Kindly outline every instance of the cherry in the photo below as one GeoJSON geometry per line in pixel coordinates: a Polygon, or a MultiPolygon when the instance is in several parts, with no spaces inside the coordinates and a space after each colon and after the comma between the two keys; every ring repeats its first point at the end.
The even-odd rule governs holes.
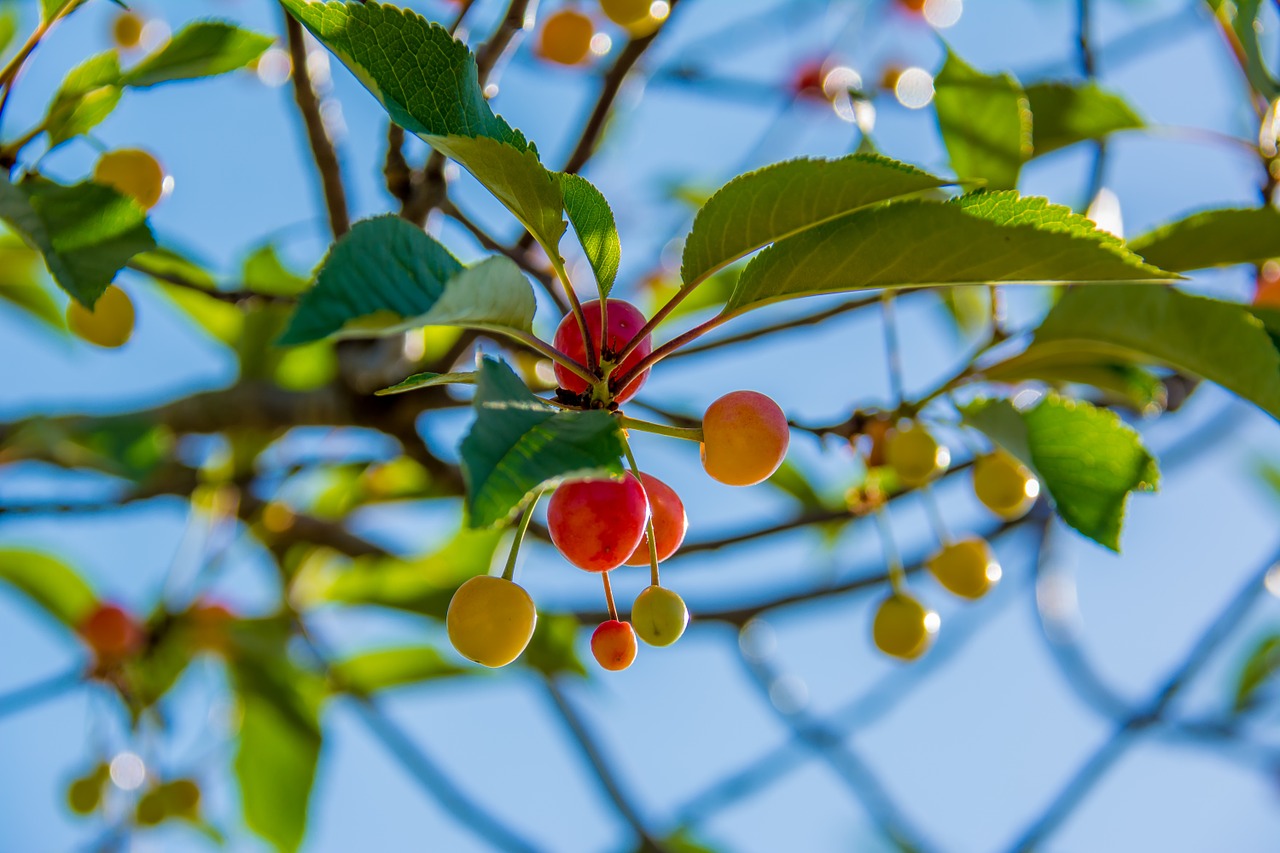
{"type": "MultiPolygon", "coordinates": [[[[656,477],[642,472],[640,476],[651,509],[658,563],[667,560],[682,544],[688,528],[688,521],[682,501],[674,490],[656,477]]],[[[646,566],[651,564],[647,530],[642,536],[640,543],[624,564],[632,566],[646,566]]]]}
{"type": "Polygon", "coordinates": [[[135,820],[141,826],[152,827],[160,824],[169,816],[167,810],[163,789],[158,786],[145,792],[137,801],[135,808],[135,820]]]}
{"type": "Polygon", "coordinates": [[[131,614],[115,604],[101,603],[77,627],[77,632],[94,653],[99,664],[118,663],[135,655],[142,649],[145,641],[145,632],[131,614]]]}
{"type": "Polygon", "coordinates": [[[111,285],[102,293],[91,311],[73,299],[69,304],[66,313],[66,321],[71,331],[83,340],[103,348],[117,348],[124,345],[131,338],[135,323],[135,313],[133,305],[127,294],[118,287],[111,285]]]}
{"type": "Polygon", "coordinates": [[[67,803],[72,812],[81,815],[88,815],[97,810],[101,804],[103,796],[103,789],[109,778],[109,766],[105,763],[99,763],[86,774],[73,780],[69,785],[67,791],[67,803]]]}
{"type": "Polygon", "coordinates": [[[629,667],[635,659],[638,649],[635,631],[627,621],[607,620],[599,625],[592,635],[591,644],[592,652],[600,666],[609,671],[620,671],[629,667]]]}
{"type": "Polygon", "coordinates": [[[826,59],[819,58],[807,61],[798,67],[794,73],[790,83],[791,93],[796,97],[824,101],[829,100],[823,88],[826,71],[826,59]]]}
{"type": "Polygon", "coordinates": [[[531,639],[536,621],[536,608],[528,593],[514,582],[495,576],[475,576],[461,585],[451,599],[446,618],[447,631],[454,648],[466,658],[491,668],[505,666],[519,657],[531,639]]]}
{"type": "Polygon", "coordinates": [[[1268,263],[1263,266],[1256,279],[1256,287],[1252,303],[1256,307],[1263,307],[1280,309],[1280,270],[1274,263],[1268,263]]]}
{"type": "Polygon", "coordinates": [[[131,12],[125,11],[117,15],[112,24],[112,41],[120,49],[128,50],[138,47],[140,43],[144,25],[143,20],[137,15],[131,12]]]}
{"type": "Polygon", "coordinates": [[[103,154],[97,162],[93,174],[93,182],[111,187],[124,195],[135,199],[144,210],[149,210],[157,204],[163,195],[164,171],[156,159],[148,152],[137,149],[122,149],[103,154]]]}
{"type": "Polygon", "coordinates": [[[537,53],[542,59],[565,65],[577,65],[583,62],[589,54],[591,41],[595,29],[592,20],[586,15],[573,9],[562,9],[550,15],[545,21],[539,34],[537,53]]]}
{"type": "Polygon", "coordinates": [[[703,416],[701,454],[704,468],[711,477],[726,485],[742,486],[753,485],[763,481],[773,474],[784,459],[789,442],[789,427],[785,415],[775,402],[766,395],[752,391],[734,391],[714,401],[703,416]]]}
{"type": "Polygon", "coordinates": [[[197,818],[201,799],[201,791],[197,783],[193,779],[181,778],[165,783],[159,787],[163,797],[166,808],[166,812],[170,815],[191,819],[197,818]]]}
{"type": "Polygon", "coordinates": [[[560,552],[573,564],[587,571],[600,572],[616,568],[635,552],[644,535],[649,509],[643,485],[628,472],[620,479],[589,479],[566,482],[557,488],[548,505],[548,527],[552,541],[560,552]]]}
{"type": "Polygon", "coordinates": [[[235,621],[236,616],[226,605],[219,602],[202,600],[193,604],[187,612],[186,617],[191,631],[190,635],[192,644],[196,649],[224,654],[230,650],[230,637],[228,632],[231,623],[235,621]]]}
{"type": "Polygon", "coordinates": [[[950,450],[939,444],[920,424],[912,423],[903,428],[892,432],[888,436],[885,451],[886,462],[894,468],[903,484],[908,487],[920,487],[932,480],[950,464],[950,450]]]}
{"type": "MultiPolygon", "coordinates": [[[[609,299],[606,304],[608,316],[608,331],[604,344],[605,355],[620,352],[644,326],[646,321],[642,311],[626,301],[609,299]]],[[[571,314],[564,317],[557,328],[553,340],[554,347],[584,365],[587,360],[584,342],[576,318],[571,314]]],[[[591,300],[582,305],[589,334],[598,358],[601,353],[601,314],[599,300],[591,300]]],[[[646,335],[622,363],[614,368],[613,375],[619,377],[628,372],[650,353],[652,348],[650,336],[646,335]]],[[[577,395],[588,391],[588,384],[580,377],[560,365],[555,365],[555,375],[561,387],[577,395]]],[[[640,389],[649,375],[647,369],[612,397],[618,403],[631,399],[640,389]]]]}
{"type": "Polygon", "coordinates": [[[660,586],[651,585],[639,594],[632,606],[631,619],[636,632],[643,641],[651,646],[664,647],[675,643],[682,635],[689,621],[689,612],[681,597],[675,592],[660,586]]]}
{"type": "Polygon", "coordinates": [[[1006,520],[1016,520],[1026,514],[1034,504],[1039,494],[1040,484],[1029,470],[1010,454],[998,448],[994,453],[978,457],[973,465],[973,484],[976,495],[983,504],[995,514],[1006,520]]]}
{"type": "Polygon", "coordinates": [[[928,560],[928,568],[941,585],[951,593],[969,599],[977,599],[984,595],[1001,577],[1001,569],[990,546],[984,539],[977,537],[967,537],[946,545],[928,560]]]}
{"type": "Polygon", "coordinates": [[[928,610],[915,599],[904,593],[894,592],[880,602],[873,623],[873,639],[876,646],[884,653],[903,660],[914,660],[927,651],[938,628],[940,620],[935,612],[928,610]]]}
{"type": "Polygon", "coordinates": [[[600,6],[605,15],[614,23],[625,28],[643,22],[650,14],[650,0],[600,0],[600,6]]]}

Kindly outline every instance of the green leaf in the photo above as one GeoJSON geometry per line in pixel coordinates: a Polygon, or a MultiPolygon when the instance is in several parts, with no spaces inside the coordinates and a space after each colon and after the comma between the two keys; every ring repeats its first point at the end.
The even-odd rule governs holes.
{"type": "Polygon", "coordinates": [[[362,84],[377,98],[394,121],[467,169],[513,213],[554,259],[565,227],[560,181],[542,166],[533,145],[491,110],[479,84],[477,65],[466,45],[415,12],[375,3],[311,2],[307,0],[281,0],[287,9],[347,66],[362,84]]]}
{"type": "Polygon", "coordinates": [[[32,176],[16,185],[0,180],[0,217],[22,235],[27,242],[42,253],[49,271],[59,286],[75,299],[90,308],[129,259],[139,252],[154,248],[155,244],[143,210],[132,200],[107,187],[91,183],[64,186],[32,176]]]}
{"type": "Polygon", "coordinates": [[[241,274],[243,287],[253,292],[271,296],[294,297],[304,292],[309,287],[309,280],[286,268],[279,257],[273,244],[267,243],[253,250],[244,261],[241,274]]]}
{"type": "Polygon", "coordinates": [[[2,549],[0,553],[0,580],[9,584],[24,594],[56,619],[73,629],[82,622],[97,605],[97,597],[76,571],[63,562],[41,553],[14,549],[2,549]]]}
{"type": "Polygon", "coordinates": [[[1232,31],[1244,57],[1243,68],[1251,88],[1262,94],[1270,101],[1280,96],[1280,84],[1271,76],[1263,59],[1259,37],[1262,27],[1258,20],[1261,9],[1261,0],[1207,0],[1208,4],[1215,12],[1221,22],[1232,31]]]}
{"type": "Polygon", "coordinates": [[[473,670],[449,663],[436,649],[428,646],[414,646],[385,649],[359,654],[335,663],[330,669],[340,689],[367,695],[383,690],[450,676],[475,674],[473,670]]]}
{"type": "Polygon", "coordinates": [[[560,177],[564,208],[593,269],[601,299],[606,299],[616,278],[621,257],[620,241],[613,213],[607,201],[597,188],[584,178],[574,174],[560,173],[560,177]]]}
{"type": "Polygon", "coordinates": [[[1033,119],[1033,156],[1039,156],[1083,141],[1100,139],[1116,131],[1139,129],[1145,124],[1124,99],[1099,87],[1093,82],[1078,83],[1053,81],[1029,85],[1025,90],[1033,119]]]}
{"type": "Polygon", "coordinates": [[[245,823],[282,853],[297,851],[305,834],[307,809],[322,741],[319,710],[323,687],[317,677],[293,666],[283,654],[267,657],[237,656],[230,672],[240,702],[242,714],[234,766],[239,782],[245,823]]]}
{"type": "Polygon", "coordinates": [[[1245,263],[1258,264],[1280,256],[1280,209],[1266,207],[1253,209],[1223,209],[1204,211],[1162,226],[1131,241],[1130,246],[1150,263],[1179,272],[1245,263]]]}
{"type": "Polygon", "coordinates": [[[736,260],[768,244],[791,237],[863,208],[886,200],[943,186],[947,182],[906,164],[875,155],[854,155],[834,160],[799,159],[771,165],[737,177],[716,192],[697,213],[683,251],[681,276],[686,286],[698,282],[736,260]]]}
{"type": "Polygon", "coordinates": [[[38,253],[26,245],[16,235],[0,234],[0,299],[9,303],[31,315],[50,327],[60,332],[66,330],[63,310],[48,292],[43,281],[43,264],[38,253]]]}
{"type": "Polygon", "coordinates": [[[1067,291],[1042,322],[1028,351],[1043,357],[1057,353],[1090,354],[1141,364],[1161,364],[1207,379],[1251,402],[1280,420],[1280,355],[1262,320],[1243,306],[1186,294],[1172,288],[1130,286],[1109,288],[1073,288],[1067,291]]]}
{"type": "Polygon", "coordinates": [[[557,614],[539,613],[533,635],[528,646],[519,659],[520,664],[550,677],[566,674],[584,677],[588,674],[576,653],[576,641],[580,626],[574,616],[557,614]]]}
{"type": "Polygon", "coordinates": [[[217,281],[209,271],[192,259],[173,249],[164,247],[158,247],[153,250],[138,253],[129,262],[129,267],[162,283],[175,278],[186,284],[212,292],[218,289],[217,281]]]}
{"type": "Polygon", "coordinates": [[[426,372],[413,375],[397,384],[375,392],[375,396],[382,396],[401,393],[422,388],[451,384],[475,384],[477,375],[473,372],[439,374],[437,373],[426,372]]]}
{"type": "Polygon", "coordinates": [[[41,0],[41,21],[48,23],[63,15],[74,11],[88,0],[41,0]]]}
{"type": "Polygon", "coordinates": [[[471,528],[488,528],[507,520],[537,489],[568,479],[592,475],[621,475],[622,438],[618,420],[605,411],[558,412],[533,395],[505,362],[486,357],[481,362],[473,405],[477,418],[461,446],[462,472],[467,489],[466,502],[471,528]]]}
{"type": "Polygon", "coordinates": [[[1044,351],[1034,345],[1023,352],[983,369],[982,376],[990,381],[1012,383],[1034,380],[1055,384],[1066,383],[1091,386],[1102,391],[1110,398],[1126,404],[1138,412],[1146,412],[1163,407],[1166,399],[1166,390],[1163,382],[1148,370],[1114,357],[1090,353],[1055,350],[1044,351]]]}
{"type": "Polygon", "coordinates": [[[1013,192],[975,192],[943,203],[920,200],[898,201],[856,213],[778,243],[755,256],[744,271],[725,309],[727,314],[737,314],[765,304],[810,295],[868,289],[951,284],[1165,281],[1176,277],[1145,263],[1119,240],[1068,209],[1036,197],[1021,197],[1013,192]]]}
{"type": "Polygon", "coordinates": [[[0,10],[0,54],[4,53],[13,45],[19,25],[18,11],[13,4],[9,4],[0,10]]]}
{"type": "Polygon", "coordinates": [[[1247,710],[1258,691],[1268,683],[1280,669],[1280,634],[1273,633],[1263,637],[1244,661],[1238,679],[1232,709],[1237,713],[1247,710]]]}
{"type": "Polygon", "coordinates": [[[990,189],[1012,189],[1016,186],[1021,165],[1031,154],[1032,118],[1027,98],[1018,82],[1010,74],[986,75],[971,67],[949,50],[945,64],[934,80],[936,93],[934,100],[940,129],[953,170],[960,179],[984,179],[990,189]]]}
{"type": "Polygon", "coordinates": [[[120,80],[121,71],[116,51],[112,50],[92,57],[71,71],[63,81],[48,109],[42,126],[49,135],[49,147],[55,147],[72,138],[86,133],[95,127],[113,111],[121,97],[120,80]]]}
{"type": "Polygon", "coordinates": [[[230,24],[216,21],[198,21],[183,28],[161,47],[144,58],[123,76],[122,83],[135,88],[144,88],[167,82],[215,76],[245,67],[262,54],[274,42],[271,37],[240,29],[230,24]]]}
{"type": "Polygon", "coordinates": [[[1029,466],[1047,490],[1059,515],[1071,527],[1113,551],[1119,551],[1119,538],[1128,495],[1131,491],[1155,491],[1159,476],[1155,460],[1144,447],[1138,434],[1111,412],[1083,402],[1046,394],[1034,407],[1019,411],[1007,400],[980,399],[962,407],[964,422],[978,429],[1029,466]]]}

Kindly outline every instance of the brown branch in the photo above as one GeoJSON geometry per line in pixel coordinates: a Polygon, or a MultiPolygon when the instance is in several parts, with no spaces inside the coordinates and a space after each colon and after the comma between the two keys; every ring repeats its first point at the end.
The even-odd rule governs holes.
{"type": "Polygon", "coordinates": [[[307,69],[307,52],[304,32],[300,23],[289,13],[285,12],[286,33],[292,66],[292,77],[295,100],[302,118],[308,141],[319,175],[331,231],[336,240],[350,230],[350,221],[340,164],[333,144],[324,125],[317,96],[307,69]]]}
{"type": "Polygon", "coordinates": [[[489,81],[490,76],[516,35],[523,30],[530,0],[511,0],[501,21],[488,40],[480,46],[476,53],[476,59],[480,82],[482,86],[489,81]]]}

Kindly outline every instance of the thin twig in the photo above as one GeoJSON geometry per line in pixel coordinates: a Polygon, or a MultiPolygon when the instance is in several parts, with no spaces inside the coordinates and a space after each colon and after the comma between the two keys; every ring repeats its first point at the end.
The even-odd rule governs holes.
{"type": "Polygon", "coordinates": [[[56,698],[84,682],[85,668],[83,664],[78,664],[65,672],[13,690],[0,696],[0,719],[29,709],[46,701],[56,698]]]}
{"type": "Polygon", "coordinates": [[[345,189],[340,165],[333,142],[329,136],[322,117],[319,104],[307,66],[307,48],[305,34],[301,24],[285,10],[286,33],[292,66],[292,76],[294,94],[320,180],[332,234],[335,239],[341,237],[351,229],[345,189]]]}

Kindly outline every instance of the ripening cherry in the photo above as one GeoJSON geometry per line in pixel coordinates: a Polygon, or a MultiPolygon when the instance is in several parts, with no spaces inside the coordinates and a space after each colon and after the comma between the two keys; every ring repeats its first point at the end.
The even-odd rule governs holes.
{"type": "Polygon", "coordinates": [[[143,19],[136,14],[128,11],[123,11],[112,21],[112,40],[115,46],[123,50],[130,50],[138,47],[141,41],[144,25],[143,19]]]}
{"type": "Polygon", "coordinates": [[[675,592],[663,587],[652,585],[641,592],[632,605],[631,620],[635,631],[642,640],[651,646],[664,647],[673,644],[681,637],[689,622],[689,612],[682,598],[675,592]]]}
{"type": "Polygon", "coordinates": [[[77,632],[94,653],[99,664],[109,664],[118,663],[139,653],[145,642],[144,628],[126,611],[115,604],[101,603],[77,626],[77,632]]]}
{"type": "Polygon", "coordinates": [[[923,426],[914,422],[889,434],[885,450],[886,463],[893,467],[904,485],[913,488],[923,486],[947,468],[950,462],[950,453],[946,447],[939,444],[923,426]]]}
{"type": "MultiPolygon", "coordinates": [[[[649,503],[655,536],[656,555],[659,563],[668,559],[682,544],[688,528],[688,520],[682,501],[674,490],[656,477],[642,472],[640,476],[649,503]]],[[[642,536],[640,543],[626,561],[627,566],[646,566],[651,563],[647,530],[642,536]]]]}
{"type": "Polygon", "coordinates": [[[446,618],[447,631],[454,648],[465,657],[477,663],[493,668],[505,666],[519,657],[530,641],[536,624],[536,609],[532,600],[524,589],[512,581],[492,576],[475,576],[461,585],[451,599],[446,618]]]}
{"type": "Polygon", "coordinates": [[[222,602],[202,600],[193,604],[186,614],[186,620],[189,626],[192,645],[197,649],[222,654],[229,652],[231,647],[231,637],[229,631],[237,616],[222,602]]]}
{"type": "Polygon", "coordinates": [[[124,345],[131,338],[135,324],[135,312],[131,300],[121,288],[111,284],[101,295],[91,311],[75,300],[69,302],[66,313],[66,321],[70,330],[81,339],[103,348],[117,348],[124,345]]]}
{"type": "Polygon", "coordinates": [[[188,819],[194,819],[198,817],[201,798],[201,791],[198,783],[191,779],[185,778],[179,778],[162,784],[159,788],[162,794],[167,814],[188,819]]]}
{"type": "MultiPolygon", "coordinates": [[[[637,307],[625,301],[611,299],[606,302],[608,329],[604,344],[606,353],[615,354],[621,351],[644,326],[646,322],[644,315],[637,307]]],[[[564,317],[557,328],[553,340],[554,347],[584,365],[587,360],[584,342],[576,318],[571,314],[564,317]]],[[[588,332],[593,342],[597,358],[601,355],[601,314],[599,300],[592,300],[582,304],[588,332]]],[[[621,364],[614,368],[613,376],[620,377],[628,372],[650,353],[652,348],[650,336],[646,335],[621,364]]],[[[555,375],[561,387],[577,395],[588,391],[588,385],[581,377],[557,364],[555,368],[555,375]]],[[[612,397],[618,403],[631,399],[640,389],[649,375],[647,369],[612,397]]]]}
{"type": "Polygon", "coordinates": [[[588,57],[590,50],[590,43],[595,30],[592,20],[586,15],[573,9],[561,9],[548,17],[543,24],[537,43],[537,54],[543,59],[560,64],[572,66],[580,64],[588,57]]]}
{"type": "Polygon", "coordinates": [[[97,810],[102,803],[104,787],[109,779],[109,766],[105,763],[99,763],[86,774],[73,780],[68,786],[66,794],[68,807],[76,814],[87,815],[97,810]]]}
{"type": "Polygon", "coordinates": [[[973,484],[976,495],[983,504],[995,514],[1008,521],[1016,520],[1026,514],[1034,504],[1039,494],[1040,484],[1028,468],[1006,451],[998,449],[993,453],[978,457],[973,465],[973,484]]]}
{"type": "Polygon", "coordinates": [[[918,601],[905,593],[893,592],[881,602],[877,609],[873,623],[873,639],[876,646],[885,654],[904,660],[913,660],[919,657],[928,649],[941,622],[936,613],[927,609],[918,601]]]}
{"type": "Polygon", "coordinates": [[[830,100],[824,91],[823,84],[825,79],[827,61],[822,58],[806,61],[795,70],[789,84],[792,95],[798,98],[803,98],[826,101],[830,100]]]}
{"type": "Polygon", "coordinates": [[[635,659],[638,649],[636,634],[628,622],[616,620],[607,620],[599,625],[592,635],[591,644],[592,652],[600,666],[609,671],[620,671],[629,667],[635,659]]]}
{"type": "Polygon", "coordinates": [[[989,544],[981,537],[966,537],[946,545],[929,559],[927,565],[930,571],[942,586],[953,594],[969,599],[979,599],[1001,579],[1002,571],[989,544]]]}
{"type": "Polygon", "coordinates": [[[578,567],[591,572],[609,571],[623,564],[635,551],[645,533],[649,510],[644,488],[630,472],[619,479],[589,479],[566,482],[558,487],[549,501],[547,519],[551,540],[564,557],[578,567]]]}
{"type": "Polygon", "coordinates": [[[148,790],[139,797],[135,806],[135,821],[139,826],[152,827],[159,825],[168,817],[163,791],[159,786],[148,790]]]}
{"type": "Polygon", "coordinates": [[[98,160],[93,173],[93,182],[111,187],[120,193],[136,200],[144,210],[149,210],[157,204],[163,195],[165,173],[158,161],[148,152],[138,149],[121,149],[104,153],[98,160]]]}
{"type": "Polygon", "coordinates": [[[908,13],[915,15],[923,15],[924,10],[927,0],[896,0],[898,6],[908,13]]]}
{"type": "Polygon", "coordinates": [[[1280,267],[1273,262],[1268,262],[1262,266],[1256,280],[1256,287],[1252,303],[1253,307],[1260,307],[1280,309],[1280,267]]]}
{"type": "Polygon", "coordinates": [[[789,426],[785,415],[775,402],[766,395],[752,391],[736,391],[725,395],[713,402],[706,412],[702,423],[703,437],[701,455],[704,468],[711,477],[726,485],[743,486],[761,483],[775,472],[785,457],[789,442],[789,426]]]}
{"type": "Polygon", "coordinates": [[[650,15],[651,0],[600,0],[600,7],[604,14],[614,23],[625,28],[641,22],[650,15]]]}

